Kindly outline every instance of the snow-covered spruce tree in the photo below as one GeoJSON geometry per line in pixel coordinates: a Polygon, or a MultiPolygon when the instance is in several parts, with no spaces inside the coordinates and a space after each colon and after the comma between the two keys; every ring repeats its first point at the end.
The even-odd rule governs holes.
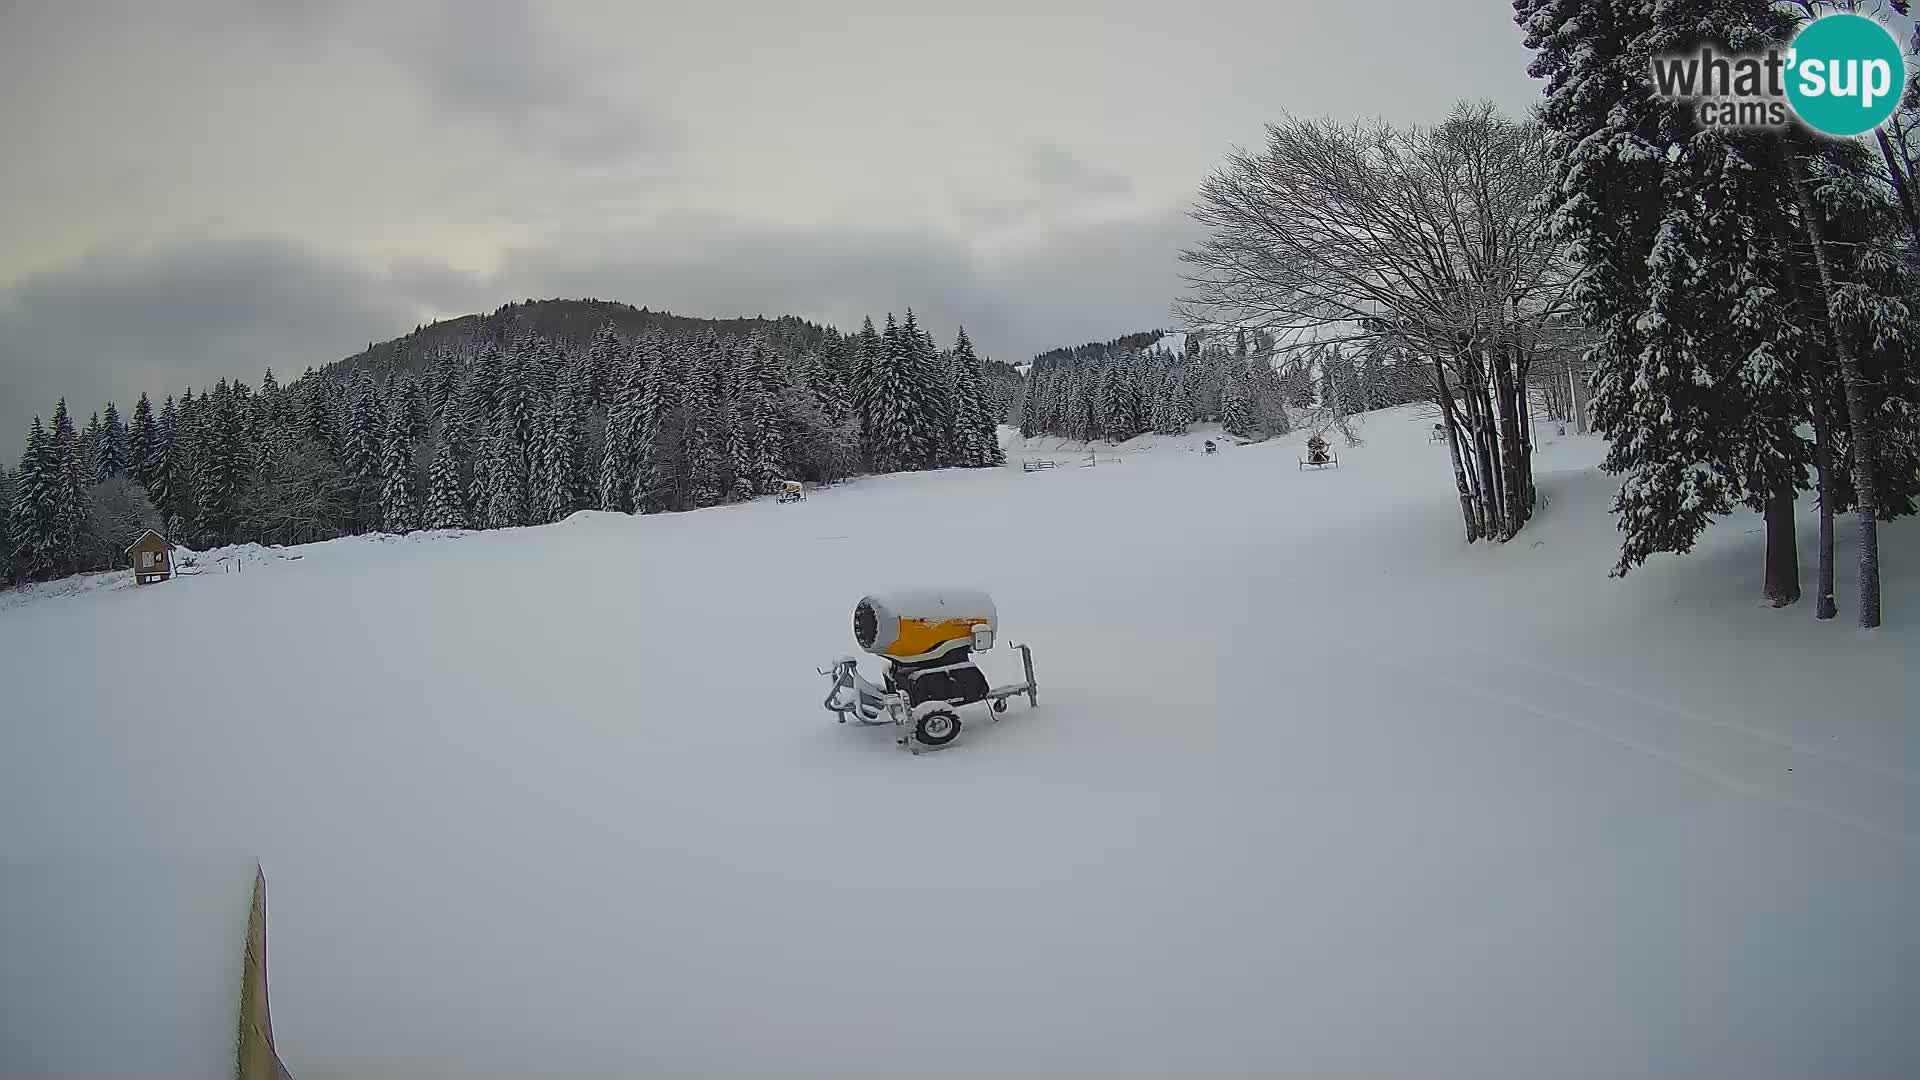
{"type": "Polygon", "coordinates": [[[166,531],[170,536],[177,535],[170,522],[179,514],[184,485],[179,483],[180,455],[175,444],[178,416],[178,410],[173,397],[164,400],[155,428],[154,443],[148,457],[143,482],[154,505],[167,525],[166,531]]]}
{"type": "Polygon", "coordinates": [[[891,337],[884,337],[876,330],[872,318],[867,316],[854,342],[854,368],[850,387],[852,408],[858,427],[863,461],[872,463],[874,451],[873,421],[875,409],[873,390],[877,373],[885,364],[891,337]]]}
{"type": "Polygon", "coordinates": [[[614,369],[618,381],[608,408],[598,473],[598,508],[610,512],[634,512],[634,486],[639,450],[636,431],[643,373],[637,354],[632,351],[614,369]]]}
{"type": "Polygon", "coordinates": [[[1085,422],[1086,411],[1082,404],[1084,394],[1082,364],[1076,360],[1068,360],[1057,373],[1055,391],[1052,407],[1054,422],[1050,425],[1051,433],[1070,439],[1082,439],[1086,437],[1085,422]]]}
{"type": "Polygon", "coordinates": [[[1030,368],[1023,381],[1018,432],[1024,438],[1031,439],[1043,430],[1043,417],[1047,390],[1046,383],[1046,373],[1036,368],[1030,368]]]}
{"type": "Polygon", "coordinates": [[[397,417],[416,441],[428,432],[428,411],[419,385],[411,376],[396,376],[389,384],[387,395],[389,422],[397,417]]]}
{"type": "Polygon", "coordinates": [[[683,509],[684,491],[682,484],[687,428],[684,396],[689,382],[678,351],[657,339],[649,339],[643,345],[644,364],[637,411],[638,459],[634,479],[636,507],[641,513],[683,509]]]}
{"type": "Polygon", "coordinates": [[[504,420],[509,427],[516,456],[515,467],[524,493],[530,471],[530,452],[534,423],[534,410],[544,396],[541,388],[543,359],[537,342],[523,341],[513,356],[504,363],[498,390],[494,419],[496,424],[504,420]]]}
{"type": "Polygon", "coordinates": [[[126,434],[116,406],[112,401],[105,406],[100,430],[94,451],[95,481],[102,482],[113,476],[127,471],[126,434]]]}
{"type": "Polygon", "coordinates": [[[416,462],[416,442],[405,401],[397,394],[390,415],[382,451],[381,475],[382,479],[381,508],[382,528],[386,533],[405,534],[421,527],[421,514],[415,474],[416,462]]]}
{"type": "Polygon", "coordinates": [[[906,352],[902,365],[906,395],[905,428],[906,432],[905,467],[923,469],[939,467],[946,403],[942,394],[933,343],[920,332],[913,310],[909,307],[896,344],[906,352]]]}
{"type": "Polygon", "coordinates": [[[982,372],[982,365],[963,326],[958,333],[952,356],[957,376],[958,417],[956,440],[962,458],[956,463],[969,467],[996,467],[1005,461],[999,445],[997,418],[989,412],[982,372]]]}
{"type": "Polygon", "coordinates": [[[23,581],[47,580],[68,572],[64,565],[66,541],[62,539],[60,520],[61,482],[59,466],[51,436],[37,415],[30,427],[16,480],[9,535],[13,548],[14,573],[23,581]]]}
{"type": "Polygon", "coordinates": [[[537,406],[534,414],[529,455],[530,462],[529,481],[530,523],[543,524],[559,521],[570,513],[566,456],[565,421],[557,400],[549,399],[537,406]]]}
{"type": "Polygon", "coordinates": [[[256,468],[260,467],[265,450],[264,444],[269,427],[276,424],[285,424],[288,418],[287,395],[274,376],[270,366],[264,370],[260,393],[252,399],[247,420],[248,439],[253,443],[253,462],[256,468]]]}
{"type": "Polygon", "coordinates": [[[1167,367],[1161,378],[1159,390],[1154,404],[1154,431],[1163,435],[1177,435],[1186,433],[1189,423],[1185,402],[1186,398],[1182,384],[1185,365],[1175,364],[1167,367]]]}
{"type": "Polygon", "coordinates": [[[685,493],[683,505],[696,508],[718,505],[725,497],[726,465],[723,454],[722,407],[717,390],[719,356],[710,342],[694,348],[694,365],[689,373],[684,397],[683,446],[681,453],[684,472],[681,488],[685,493]]]}
{"type": "Polygon", "coordinates": [[[1225,431],[1232,435],[1244,438],[1251,437],[1254,428],[1251,408],[1247,393],[1245,370],[1239,357],[1231,359],[1222,376],[1220,399],[1220,421],[1225,431]]]}
{"type": "Polygon", "coordinates": [[[153,458],[157,441],[157,433],[154,412],[147,394],[143,392],[137,401],[128,433],[127,447],[128,471],[148,492],[151,498],[153,485],[152,476],[153,458]]]}
{"type": "Polygon", "coordinates": [[[241,408],[233,389],[224,379],[202,400],[205,413],[200,440],[200,449],[194,458],[194,489],[198,542],[206,548],[236,542],[240,500],[249,475],[247,464],[250,456],[241,408]]]}
{"type": "Polygon", "coordinates": [[[0,587],[10,586],[16,582],[13,562],[15,549],[12,512],[15,501],[16,479],[14,474],[4,463],[0,463],[0,587]]]}
{"type": "Polygon", "coordinates": [[[851,343],[836,332],[830,332],[819,350],[812,354],[809,386],[816,404],[826,422],[837,425],[846,421],[852,411],[851,386],[847,375],[851,343]]]}
{"type": "Polygon", "coordinates": [[[504,359],[498,342],[490,340],[484,343],[466,367],[466,377],[458,395],[458,409],[463,425],[477,448],[483,446],[490,436],[503,373],[504,359]]]}
{"type": "Polygon", "coordinates": [[[1379,348],[1369,348],[1364,351],[1359,368],[1356,389],[1358,411],[1364,412],[1386,407],[1388,403],[1385,392],[1387,380],[1384,362],[1379,348]]]}
{"type": "Polygon", "coordinates": [[[481,496],[476,502],[485,527],[493,529],[513,527],[527,524],[529,520],[526,475],[524,469],[526,454],[512,416],[503,414],[496,418],[488,438],[483,469],[476,469],[475,481],[482,486],[481,496]]]}
{"type": "Polygon", "coordinates": [[[738,350],[733,372],[734,380],[728,442],[735,486],[750,495],[770,492],[780,478],[779,437],[774,415],[775,403],[783,389],[775,359],[765,338],[755,337],[738,350]]]}
{"type": "Polygon", "coordinates": [[[1359,411],[1358,375],[1350,356],[1336,346],[1328,348],[1321,356],[1321,369],[1320,406],[1336,417],[1345,417],[1359,411]]]}
{"type": "MultiPolygon", "coordinates": [[[[1801,596],[1794,505],[1814,449],[1798,432],[1806,412],[1796,373],[1811,341],[1809,325],[1792,319],[1790,243],[1755,243],[1748,238],[1781,237],[1790,227],[1794,197],[1780,158],[1781,140],[1766,132],[1696,132],[1690,110],[1669,105],[1654,114],[1662,126],[1656,138],[1682,147],[1662,157],[1666,213],[1649,258],[1650,310],[1664,316],[1679,285],[1664,260],[1681,259],[1681,282],[1708,271],[1719,291],[1695,287],[1681,299],[1685,310],[1710,319],[1727,312],[1686,346],[1698,360],[1692,384],[1679,392],[1695,402],[1710,388],[1714,412],[1696,419],[1706,435],[1693,454],[1712,454],[1728,478],[1728,495],[1768,519],[1765,594],[1778,607],[1801,596]],[[1685,218],[1698,232],[1675,225],[1685,218]]],[[[1698,45],[1702,37],[1744,51],[1784,42],[1792,23],[1765,3],[1694,2],[1658,12],[1638,46],[1653,55],[1698,45]]],[[[1627,389],[1644,394],[1650,386],[1657,400],[1663,384],[1658,372],[1627,389]]],[[[1659,344],[1665,336],[1656,327],[1652,339],[1659,344]]]]}
{"type": "Polygon", "coordinates": [[[583,404],[586,409],[596,408],[604,403],[617,385],[616,372],[624,366],[631,353],[631,346],[620,339],[612,325],[607,323],[597,330],[588,348],[584,365],[583,404]]]}
{"type": "MultiPolygon", "coordinates": [[[[1873,185],[1874,167],[1864,148],[1851,142],[1815,139],[1795,131],[1783,144],[1786,170],[1798,213],[1787,290],[1797,301],[1792,310],[1808,324],[1812,350],[1795,369],[1810,404],[1820,514],[1818,618],[1833,617],[1833,511],[1854,509],[1858,526],[1860,624],[1870,629],[1881,622],[1878,522],[1913,513],[1920,493],[1920,365],[1914,361],[1913,343],[1920,335],[1908,298],[1914,286],[1898,207],[1873,185]]],[[[1769,541],[1783,528],[1769,515],[1769,541]]]]}
{"type": "Polygon", "coordinates": [[[1124,440],[1128,424],[1119,375],[1112,366],[1103,366],[1097,374],[1094,388],[1096,421],[1090,434],[1097,438],[1116,443],[1124,440]]]}
{"type": "Polygon", "coordinates": [[[423,404],[430,426],[438,431],[455,418],[461,381],[462,369],[459,357],[450,347],[443,345],[438,348],[426,372],[423,404]]]}
{"type": "Polygon", "coordinates": [[[1074,427],[1080,439],[1090,441],[1100,438],[1102,430],[1099,396],[1100,376],[1108,365],[1104,357],[1089,359],[1084,366],[1076,397],[1074,427]]]}
{"type": "Polygon", "coordinates": [[[1271,349],[1263,349],[1250,360],[1247,384],[1247,392],[1252,419],[1257,437],[1264,439],[1287,433],[1292,429],[1286,406],[1286,389],[1274,367],[1271,349]]]}
{"type": "Polygon", "coordinates": [[[56,405],[50,436],[55,462],[54,549],[61,574],[72,573],[80,569],[80,539],[88,528],[89,506],[85,469],[79,437],[65,402],[62,398],[56,405]]]}
{"type": "Polygon", "coordinates": [[[1043,434],[1066,435],[1068,420],[1068,396],[1071,390],[1070,381],[1070,364],[1066,361],[1056,361],[1047,365],[1044,374],[1043,392],[1040,402],[1040,430],[1043,434]]]}
{"type": "MultiPolygon", "coordinates": [[[[1785,29],[1767,2],[1674,3],[1659,11],[1637,3],[1519,0],[1515,13],[1537,55],[1530,71],[1549,80],[1541,120],[1553,134],[1554,228],[1586,270],[1574,295],[1595,334],[1594,426],[1611,441],[1604,468],[1625,478],[1615,506],[1624,540],[1614,574],[1623,575],[1657,551],[1686,552],[1709,522],[1742,503],[1791,507],[1791,494],[1809,454],[1794,430],[1787,363],[1797,343],[1781,302],[1779,252],[1753,239],[1777,235],[1785,207],[1782,184],[1757,169],[1769,154],[1767,134],[1698,128],[1689,105],[1653,97],[1645,76],[1652,55],[1708,42],[1738,51],[1777,42],[1785,29]]],[[[1797,570],[1790,580],[1769,583],[1777,604],[1798,596],[1797,570]]]]}
{"type": "Polygon", "coordinates": [[[1130,393],[1131,435],[1135,436],[1152,431],[1152,411],[1159,380],[1158,372],[1170,356],[1163,348],[1137,353],[1130,366],[1128,383],[1130,393]]]}
{"type": "Polygon", "coordinates": [[[1305,365],[1290,365],[1283,380],[1287,405],[1293,409],[1308,410],[1314,407],[1314,390],[1311,376],[1305,365]]]}
{"type": "Polygon", "coordinates": [[[555,419],[560,460],[560,517],[564,518],[580,510],[591,509],[596,505],[597,485],[597,467],[590,446],[592,440],[590,432],[592,387],[576,375],[572,385],[565,385],[555,399],[555,419]]]}
{"type": "Polygon", "coordinates": [[[355,512],[348,529],[353,532],[365,532],[378,526],[379,514],[381,447],[385,425],[385,410],[370,372],[364,369],[357,374],[347,398],[342,434],[343,465],[355,488],[355,512]]]}
{"type": "Polygon", "coordinates": [[[961,465],[966,454],[960,443],[960,433],[965,422],[961,414],[965,408],[960,385],[961,376],[950,351],[935,349],[933,353],[935,376],[938,383],[938,396],[942,404],[936,458],[941,467],[952,467],[961,465]]]}
{"type": "Polygon", "coordinates": [[[459,465],[461,454],[449,430],[436,445],[430,469],[428,494],[423,527],[430,529],[466,529],[472,527],[467,505],[466,490],[461,481],[459,465]]]}
{"type": "Polygon", "coordinates": [[[304,400],[304,416],[307,437],[329,455],[340,461],[345,461],[344,446],[340,430],[340,416],[344,410],[338,384],[329,370],[317,376],[303,388],[304,400]]]}
{"type": "Polygon", "coordinates": [[[868,375],[867,399],[866,449],[870,467],[877,472],[892,472],[912,467],[919,449],[914,411],[917,397],[913,384],[915,370],[914,347],[889,312],[879,354],[868,375]]]}
{"type": "Polygon", "coordinates": [[[84,483],[92,483],[97,476],[99,446],[102,436],[102,425],[99,414],[96,412],[90,415],[88,422],[81,430],[78,442],[78,462],[84,483]]]}

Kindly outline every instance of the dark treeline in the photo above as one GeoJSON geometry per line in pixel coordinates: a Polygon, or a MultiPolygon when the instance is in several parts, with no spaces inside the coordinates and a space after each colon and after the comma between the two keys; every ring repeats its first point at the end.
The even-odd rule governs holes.
{"type": "Polygon", "coordinates": [[[18,471],[0,470],[0,580],[39,580],[124,565],[123,548],[147,527],[198,550],[240,542],[292,544],[376,531],[497,528],[554,522],[584,508],[648,514],[704,507],[766,494],[783,478],[826,484],[861,472],[999,465],[997,425],[1012,404],[1020,379],[1011,367],[979,358],[964,332],[945,350],[920,328],[912,312],[850,335],[792,318],[711,322],[598,303],[545,302],[437,324],[281,385],[269,370],[256,387],[235,379],[153,402],[145,393],[125,418],[113,402],[79,426],[64,400],[30,427],[18,471]]]}
{"type": "Polygon", "coordinates": [[[1020,430],[1025,436],[1048,435],[1081,440],[1123,441],[1145,433],[1182,434],[1194,423],[1218,423],[1233,436],[1256,440],[1290,432],[1293,413],[1315,410],[1315,422],[1420,400],[1425,378],[1384,347],[1344,351],[1334,345],[1318,351],[1312,364],[1276,365],[1271,335],[1238,331],[1233,336],[1190,334],[1178,355],[1164,346],[1162,332],[1135,333],[1108,342],[1051,350],[1034,358],[1019,411],[1020,430]]]}

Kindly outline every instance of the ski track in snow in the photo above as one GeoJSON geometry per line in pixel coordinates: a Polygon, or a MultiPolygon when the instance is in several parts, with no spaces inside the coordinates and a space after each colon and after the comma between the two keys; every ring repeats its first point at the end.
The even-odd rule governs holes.
{"type": "Polygon", "coordinates": [[[1555,678],[1588,689],[1607,693],[1639,705],[1660,710],[1682,719],[1714,728],[1744,735],[1776,747],[1830,763],[1844,766],[1907,784],[1920,785],[1920,774],[1907,770],[1791,739],[1769,731],[1710,716],[1660,700],[1618,685],[1545,665],[1510,654],[1499,653],[1465,643],[1456,643],[1454,647],[1492,661],[1555,678]]]}
{"type": "MultiPolygon", "coordinates": [[[[1452,676],[1432,666],[1417,666],[1377,656],[1374,661],[1427,679],[1449,685],[1487,701],[1574,728],[1676,768],[1705,781],[1742,796],[1783,806],[1875,836],[1899,846],[1910,857],[1920,857],[1920,837],[1903,833],[1897,828],[1779,792],[1762,784],[1742,779],[1708,762],[1671,751],[1623,733],[1604,724],[1578,718],[1570,713],[1536,704],[1493,689],[1482,683],[1452,676]]],[[[1729,728],[1750,735],[1757,733],[1743,729],[1729,728]]],[[[1802,749],[1790,743],[1783,743],[1788,749],[1802,749]]]]}

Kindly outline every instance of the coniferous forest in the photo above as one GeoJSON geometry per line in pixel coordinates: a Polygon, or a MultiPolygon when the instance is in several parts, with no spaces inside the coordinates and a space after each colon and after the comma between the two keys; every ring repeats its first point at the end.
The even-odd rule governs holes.
{"type": "Polygon", "coordinates": [[[1358,351],[1327,346],[1303,360],[1281,361],[1270,334],[1239,329],[1230,334],[1184,334],[1178,353],[1164,345],[1161,332],[1134,333],[1108,342],[1051,350],[1036,357],[1027,372],[1018,411],[1018,426],[1024,436],[1047,435],[1079,440],[1118,442],[1148,433],[1181,434],[1195,423],[1217,423],[1230,435],[1250,441],[1290,432],[1294,417],[1335,422],[1349,415],[1426,399],[1425,373],[1381,346],[1358,351]]]}
{"type": "Polygon", "coordinates": [[[147,527],[197,551],[242,542],[297,544],[368,532],[500,528],[555,522],[585,508],[634,513],[671,512],[754,498],[786,478],[824,485],[861,473],[1000,465],[997,425],[1013,405],[1020,377],[1009,366],[980,358],[963,329],[950,347],[935,342],[910,312],[849,334],[793,318],[716,321],[686,318],[597,301],[530,302],[430,327],[282,383],[270,369],[254,384],[235,378],[161,397],[143,393],[125,414],[111,401],[81,422],[64,399],[29,428],[17,470],[0,469],[0,580],[30,581],[124,566],[124,548],[147,527]]]}

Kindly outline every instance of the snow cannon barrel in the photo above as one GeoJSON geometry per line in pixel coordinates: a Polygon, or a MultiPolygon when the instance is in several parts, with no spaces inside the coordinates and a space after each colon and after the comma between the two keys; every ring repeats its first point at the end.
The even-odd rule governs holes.
{"type": "Polygon", "coordinates": [[[860,647],[870,653],[899,661],[920,661],[940,656],[960,648],[988,648],[997,632],[997,613],[991,597],[982,590],[966,588],[922,588],[874,594],[861,598],[854,611],[854,635],[860,647]]]}

